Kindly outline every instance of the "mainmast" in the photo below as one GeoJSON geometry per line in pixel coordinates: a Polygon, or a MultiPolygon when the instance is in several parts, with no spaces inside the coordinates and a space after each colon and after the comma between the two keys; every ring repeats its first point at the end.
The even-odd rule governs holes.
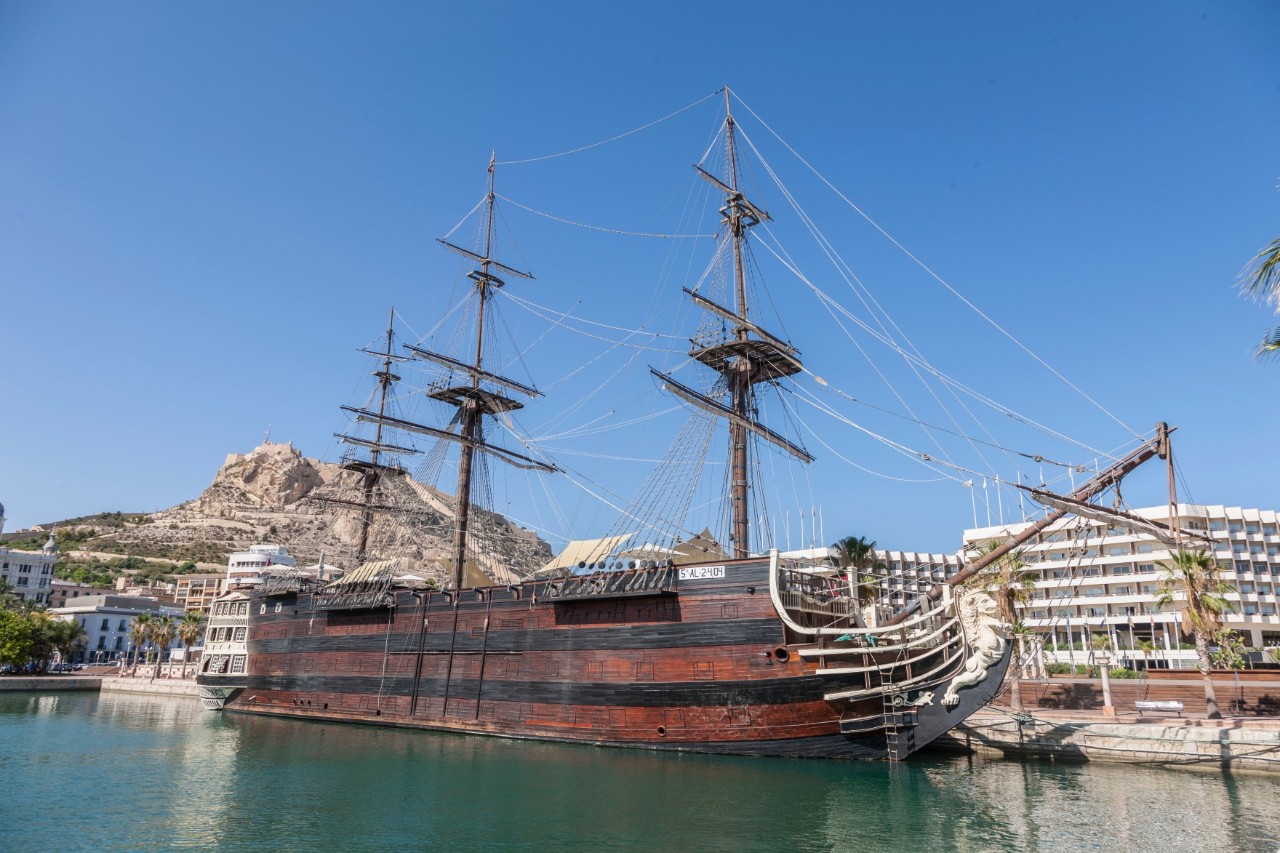
{"type": "Polygon", "coordinates": [[[556,471],[556,467],[507,450],[487,444],[484,440],[483,418],[523,408],[522,403],[484,387],[484,382],[533,397],[541,394],[536,389],[495,374],[484,368],[486,310],[491,288],[500,288],[506,283],[495,274],[495,270],[521,278],[532,279],[532,275],[502,264],[491,257],[494,239],[496,194],[494,189],[495,163],[491,155],[488,171],[485,229],[482,253],[473,252],[440,239],[442,245],[476,262],[479,267],[467,274],[475,285],[478,302],[475,341],[472,360],[468,363],[415,346],[406,347],[413,355],[466,376],[465,382],[436,387],[428,393],[430,397],[458,408],[458,433],[442,432],[441,436],[459,443],[461,452],[458,470],[454,534],[452,543],[451,566],[455,588],[461,588],[464,583],[475,451],[480,450],[517,467],[548,472],[556,471]]]}
{"type": "Polygon", "coordinates": [[[472,277],[477,289],[478,305],[473,370],[470,376],[471,394],[466,396],[459,408],[460,420],[459,433],[462,440],[456,492],[456,506],[452,561],[455,589],[462,588],[464,581],[467,534],[471,502],[472,470],[475,442],[483,413],[478,396],[480,377],[479,371],[483,370],[483,355],[485,312],[490,286],[495,284],[490,272],[494,222],[495,195],[494,190],[495,167],[492,153],[488,169],[488,192],[486,198],[486,215],[484,249],[479,270],[472,277]]]}
{"type": "Polygon", "coordinates": [[[440,239],[440,244],[478,264],[467,276],[474,284],[478,301],[477,322],[472,359],[465,361],[412,344],[401,345],[410,355],[394,353],[394,308],[384,350],[362,350],[381,359],[381,368],[373,374],[379,381],[378,407],[341,406],[359,422],[376,425],[373,440],[337,433],[338,440],[369,450],[368,460],[352,454],[344,457],[344,468],[362,473],[362,501],[327,498],[316,499],[361,509],[358,561],[363,563],[367,554],[369,533],[375,511],[399,509],[375,502],[376,487],[383,477],[404,475],[404,469],[385,460],[386,456],[421,453],[416,448],[387,443],[386,432],[405,432],[460,444],[461,452],[458,474],[455,525],[451,551],[451,566],[455,588],[463,585],[475,454],[477,450],[515,467],[551,473],[559,470],[554,465],[484,442],[483,418],[520,409],[524,405],[492,387],[536,397],[541,391],[484,369],[486,311],[491,289],[505,285],[496,273],[529,279],[534,277],[492,259],[495,225],[494,158],[488,166],[485,231],[481,254],[440,239]],[[397,416],[391,413],[392,387],[401,377],[392,372],[392,364],[417,358],[447,371],[444,379],[431,385],[426,396],[457,408],[457,431],[430,426],[397,416]],[[465,379],[453,382],[458,373],[465,379]]]}
{"type": "Polygon", "coordinates": [[[665,382],[666,388],[688,402],[728,420],[730,473],[727,496],[731,506],[731,554],[736,560],[750,556],[750,542],[749,435],[761,437],[806,462],[813,461],[807,451],[758,423],[754,385],[792,375],[802,370],[798,350],[758,326],[750,318],[743,250],[751,227],[770,219],[767,213],[746,199],[740,190],[736,146],[735,123],[731,112],[729,88],[725,87],[727,183],[694,164],[697,174],[725,193],[725,201],[719,212],[731,241],[735,306],[728,309],[688,289],[684,290],[696,304],[734,325],[731,336],[703,348],[696,344],[691,356],[724,376],[728,393],[727,406],[679,383],[657,370],[651,371],[665,382]]]}

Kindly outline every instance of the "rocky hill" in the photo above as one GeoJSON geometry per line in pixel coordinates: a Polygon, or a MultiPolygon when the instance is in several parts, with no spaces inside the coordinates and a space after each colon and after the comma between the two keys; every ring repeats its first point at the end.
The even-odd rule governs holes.
{"type": "MultiPolygon", "coordinates": [[[[315,563],[324,552],[326,563],[353,569],[360,528],[360,511],[324,499],[359,500],[360,476],[337,465],[307,458],[291,445],[266,442],[247,454],[230,454],[208,488],[193,500],[156,513],[125,516],[117,526],[97,525],[92,531],[83,529],[95,521],[74,522],[63,530],[93,533],[79,546],[83,550],[225,564],[227,555],[256,543],[268,542],[285,545],[301,565],[315,563]]],[[[405,475],[383,479],[379,502],[396,510],[378,513],[370,532],[370,557],[409,557],[427,574],[445,581],[454,515],[452,498],[405,475]]],[[[473,509],[471,527],[475,535],[478,567],[495,580],[505,583],[542,565],[550,558],[550,548],[533,533],[507,521],[503,516],[473,509]]]]}

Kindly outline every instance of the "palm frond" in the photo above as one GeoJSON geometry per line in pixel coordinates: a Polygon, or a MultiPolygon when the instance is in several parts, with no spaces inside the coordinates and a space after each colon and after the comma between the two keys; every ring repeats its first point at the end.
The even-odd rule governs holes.
{"type": "Polygon", "coordinates": [[[1280,327],[1276,327],[1269,331],[1255,351],[1255,358],[1262,359],[1273,357],[1280,355],[1280,327]]]}
{"type": "Polygon", "coordinates": [[[1257,253],[1242,273],[1240,279],[1241,290],[1248,295],[1264,303],[1280,306],[1280,238],[1277,238],[1257,253]]]}

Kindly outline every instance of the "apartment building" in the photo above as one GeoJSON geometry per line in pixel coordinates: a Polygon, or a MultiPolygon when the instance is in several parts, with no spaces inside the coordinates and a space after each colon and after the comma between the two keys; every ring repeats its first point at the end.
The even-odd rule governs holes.
{"type": "Polygon", "coordinates": [[[226,591],[227,579],[225,573],[194,573],[175,576],[176,585],[174,595],[176,602],[186,612],[208,613],[214,600],[226,591]]]}
{"type": "MultiPolygon", "coordinates": [[[[1022,624],[1039,634],[1051,656],[1064,662],[1086,652],[1095,634],[1106,634],[1125,659],[1151,666],[1194,666],[1194,654],[1178,646],[1189,630],[1183,623],[1182,604],[1178,599],[1163,607],[1157,603],[1157,591],[1164,573],[1159,563],[1169,559],[1172,548],[1154,536],[1128,527],[1075,517],[1055,523],[1021,548],[1024,561],[1035,574],[1033,598],[1020,607],[1022,624]]],[[[1280,598],[1280,518],[1275,511],[1222,506],[1178,504],[1175,521],[1192,536],[1182,547],[1210,550],[1222,567],[1220,576],[1235,588],[1226,596],[1233,608],[1222,621],[1254,648],[1280,646],[1280,598]]],[[[967,548],[992,540],[1004,541],[1029,525],[1020,524],[969,529],[963,534],[967,548]]],[[[1169,506],[1135,509],[1131,515],[1166,524],[1171,514],[1169,506]]]]}

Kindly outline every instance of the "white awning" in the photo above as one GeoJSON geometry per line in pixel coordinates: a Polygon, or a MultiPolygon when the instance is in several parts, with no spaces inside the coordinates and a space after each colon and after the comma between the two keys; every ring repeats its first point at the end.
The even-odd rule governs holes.
{"type": "Polygon", "coordinates": [[[570,542],[560,554],[554,557],[534,574],[541,574],[573,567],[581,562],[592,563],[603,559],[608,556],[621,544],[634,536],[634,531],[622,535],[586,540],[577,540],[570,542]]]}

